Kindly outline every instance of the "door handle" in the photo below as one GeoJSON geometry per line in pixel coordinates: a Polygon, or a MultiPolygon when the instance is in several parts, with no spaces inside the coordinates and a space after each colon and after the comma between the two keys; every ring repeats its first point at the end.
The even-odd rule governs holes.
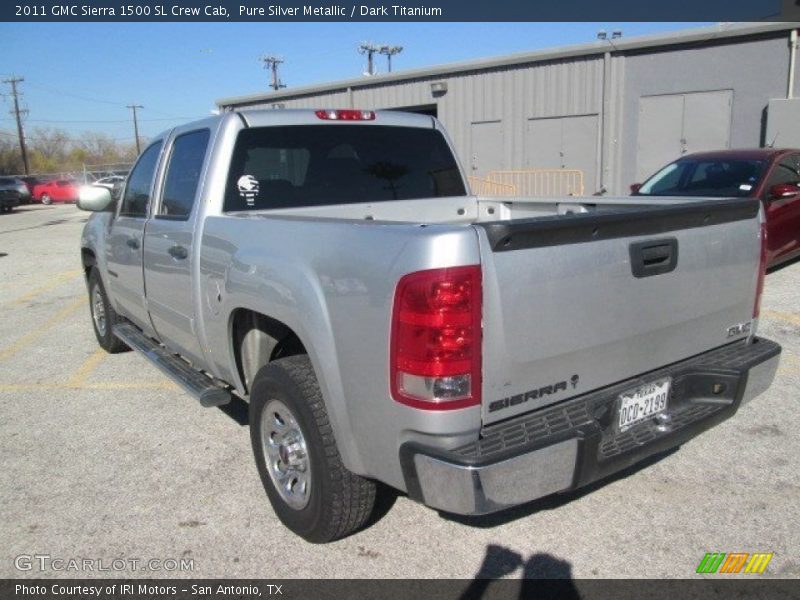
{"type": "Polygon", "coordinates": [[[139,249],[140,245],[139,241],[135,238],[128,238],[126,242],[127,246],[133,249],[139,249]]]}
{"type": "Polygon", "coordinates": [[[676,238],[668,238],[659,240],[652,240],[631,244],[629,248],[632,272],[635,278],[642,278],[671,272],[676,268],[678,259],[678,244],[676,238]]]}
{"type": "Polygon", "coordinates": [[[188,252],[186,248],[180,245],[176,245],[169,248],[168,252],[173,258],[178,259],[184,259],[188,257],[188,252]]]}

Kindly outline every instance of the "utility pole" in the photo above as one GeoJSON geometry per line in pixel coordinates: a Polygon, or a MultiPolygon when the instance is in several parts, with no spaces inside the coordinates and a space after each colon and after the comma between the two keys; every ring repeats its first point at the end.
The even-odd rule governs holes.
{"type": "Polygon", "coordinates": [[[264,68],[271,71],[271,83],[268,85],[275,91],[287,87],[281,83],[278,71],[278,65],[284,62],[283,58],[270,55],[265,55],[259,58],[264,64],[264,68]]]}
{"type": "Polygon", "coordinates": [[[145,108],[141,105],[132,104],[134,105],[127,105],[127,108],[132,109],[135,136],[137,155],[141,153],[138,127],[137,110],[145,108]]]}
{"type": "Polygon", "coordinates": [[[12,112],[15,116],[18,131],[18,135],[25,176],[29,174],[29,165],[23,127],[21,118],[22,114],[27,114],[28,110],[20,110],[18,95],[17,84],[24,81],[24,77],[12,77],[3,81],[11,85],[14,107],[12,112]]]}
{"type": "Polygon", "coordinates": [[[388,72],[391,73],[392,71],[392,56],[398,54],[403,50],[403,46],[396,46],[382,45],[379,51],[381,55],[382,54],[387,55],[388,68],[388,72]]]}
{"type": "Polygon", "coordinates": [[[367,71],[364,75],[371,76],[375,75],[374,62],[374,54],[380,52],[381,48],[382,47],[366,42],[359,45],[358,52],[363,55],[366,54],[368,58],[368,64],[367,71]]]}

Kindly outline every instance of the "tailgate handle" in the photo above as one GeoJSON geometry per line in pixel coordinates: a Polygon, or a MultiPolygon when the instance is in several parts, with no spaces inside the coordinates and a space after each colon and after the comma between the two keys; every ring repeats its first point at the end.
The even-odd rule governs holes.
{"type": "Polygon", "coordinates": [[[676,268],[678,259],[678,244],[676,238],[665,238],[667,239],[651,240],[629,244],[632,274],[637,278],[641,278],[667,273],[672,271],[676,268]]]}

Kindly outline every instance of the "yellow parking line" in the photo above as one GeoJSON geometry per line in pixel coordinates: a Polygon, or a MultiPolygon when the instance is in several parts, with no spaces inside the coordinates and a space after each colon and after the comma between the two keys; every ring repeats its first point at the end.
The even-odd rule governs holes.
{"type": "Polygon", "coordinates": [[[781,354],[779,367],[778,371],[785,373],[800,373],[800,358],[784,348],[781,354]]]}
{"type": "Polygon", "coordinates": [[[0,360],[5,360],[9,358],[26,346],[44,335],[49,328],[61,321],[74,312],[80,307],[86,304],[86,299],[82,297],[76,299],[46,320],[38,327],[20,338],[15,342],[4,349],[0,350],[0,360]]]}
{"type": "Polygon", "coordinates": [[[762,314],[767,317],[781,320],[800,326],[800,316],[792,313],[788,313],[773,311],[763,311],[762,314]]]}
{"type": "Polygon", "coordinates": [[[77,390],[178,390],[178,386],[169,381],[164,382],[142,383],[105,383],[74,385],[54,383],[56,384],[26,384],[0,383],[0,393],[6,392],[76,389],[77,390]]]}
{"type": "Polygon", "coordinates": [[[15,299],[10,303],[13,305],[18,305],[27,302],[37,296],[53,289],[72,279],[82,272],[81,270],[72,270],[56,274],[51,277],[48,282],[15,299]]]}
{"type": "Polygon", "coordinates": [[[70,378],[67,382],[66,385],[70,387],[79,387],[83,385],[86,379],[96,368],[107,354],[102,348],[98,348],[93,354],[88,357],[77,371],[70,378]]]}
{"type": "Polygon", "coordinates": [[[782,352],[781,358],[787,360],[787,361],[795,364],[800,365],[800,358],[792,353],[784,349],[782,352]]]}
{"type": "Polygon", "coordinates": [[[149,389],[158,390],[178,390],[180,387],[168,380],[162,382],[144,383],[132,383],[130,384],[122,382],[118,383],[112,382],[105,383],[87,384],[78,387],[77,389],[94,390],[145,390],[149,389]]]}

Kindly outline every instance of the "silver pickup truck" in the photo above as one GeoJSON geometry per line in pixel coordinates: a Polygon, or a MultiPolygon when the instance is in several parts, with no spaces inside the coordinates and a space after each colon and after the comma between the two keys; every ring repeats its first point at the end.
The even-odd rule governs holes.
{"type": "Polygon", "coordinates": [[[362,527],[372,512],[378,480],[437,510],[466,515],[485,514],[585,485],[684,442],[729,417],[772,383],[781,347],[755,335],[765,268],[765,231],[759,202],[751,199],[623,198],[484,198],[471,195],[445,132],[435,118],[389,111],[236,111],[176,128],[156,137],[140,156],[117,200],[104,188],[84,189],[78,206],[95,212],[84,229],[81,248],[95,333],[100,345],[111,353],[133,347],[208,407],[228,403],[234,395],[247,400],[255,463],[276,514],[293,531],[313,543],[334,540],[362,527]]]}

